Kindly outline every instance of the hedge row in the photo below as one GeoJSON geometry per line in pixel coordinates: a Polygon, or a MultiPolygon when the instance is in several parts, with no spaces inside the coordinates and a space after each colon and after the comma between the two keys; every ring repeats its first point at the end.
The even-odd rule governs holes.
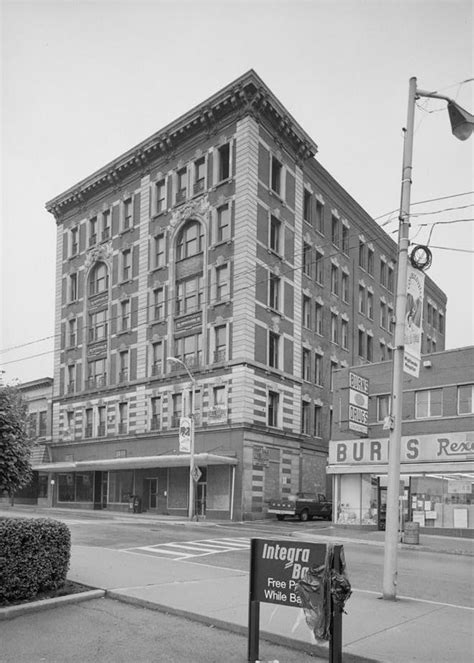
{"type": "Polygon", "coordinates": [[[69,567],[71,546],[70,531],[64,523],[51,519],[6,518],[0,520],[0,604],[4,605],[16,601],[27,600],[35,597],[38,593],[58,589],[64,585],[69,567]]]}

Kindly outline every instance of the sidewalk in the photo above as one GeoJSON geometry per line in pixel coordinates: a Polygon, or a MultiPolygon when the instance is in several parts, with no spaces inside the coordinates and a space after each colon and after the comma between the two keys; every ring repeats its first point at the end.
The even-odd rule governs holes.
{"type": "MultiPolygon", "coordinates": [[[[73,546],[69,578],[93,587],[104,589],[111,598],[198,621],[246,636],[248,620],[248,601],[249,581],[248,572],[191,562],[184,563],[112,549],[97,548],[86,546],[73,546]]],[[[474,659],[473,624],[474,610],[467,608],[422,600],[402,599],[395,602],[381,600],[379,593],[355,590],[346,607],[348,614],[343,616],[343,662],[380,661],[384,663],[469,663],[474,659]]],[[[260,638],[268,637],[294,651],[294,657],[280,660],[300,661],[301,650],[310,651],[322,660],[327,660],[327,650],[316,645],[300,609],[262,603],[260,607],[260,638]]],[[[383,546],[384,533],[328,526],[323,529],[310,526],[290,528],[287,535],[318,542],[333,540],[343,543],[357,542],[372,546],[383,546]]],[[[452,554],[472,555],[473,540],[421,534],[419,546],[408,546],[423,552],[447,553],[446,564],[453,563],[452,554]]],[[[107,514],[108,518],[148,522],[162,520],[199,529],[201,524],[182,519],[150,516],[143,514],[107,514]]],[[[24,509],[15,508],[10,515],[26,514],[24,509]]],[[[272,538],[284,538],[279,529],[272,538]]],[[[240,659],[228,659],[246,661],[246,650],[240,659]]],[[[48,510],[49,517],[56,517],[54,511],[48,510]]],[[[262,537],[271,538],[266,529],[262,537]]],[[[74,518],[74,512],[67,511],[69,517],[74,518]]],[[[0,515],[8,515],[1,508],[0,515]]],[[[236,532],[241,525],[235,524],[236,532]]]]}

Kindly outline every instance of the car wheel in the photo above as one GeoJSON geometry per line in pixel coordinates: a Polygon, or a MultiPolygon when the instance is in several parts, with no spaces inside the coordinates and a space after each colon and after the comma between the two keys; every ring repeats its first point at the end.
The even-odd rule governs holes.
{"type": "Polygon", "coordinates": [[[285,517],[285,516],[281,514],[277,514],[277,516],[276,516],[278,521],[283,521],[285,517]]]}
{"type": "Polygon", "coordinates": [[[305,509],[299,514],[300,521],[305,522],[309,519],[309,513],[307,509],[305,509]]]}

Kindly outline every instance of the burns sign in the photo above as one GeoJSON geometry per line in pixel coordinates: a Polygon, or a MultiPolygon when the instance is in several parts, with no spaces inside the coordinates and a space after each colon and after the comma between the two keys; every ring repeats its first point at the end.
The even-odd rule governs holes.
{"type": "Polygon", "coordinates": [[[368,406],[369,380],[349,371],[349,404],[348,408],[349,420],[349,429],[353,430],[367,436],[368,428],[368,406]]]}

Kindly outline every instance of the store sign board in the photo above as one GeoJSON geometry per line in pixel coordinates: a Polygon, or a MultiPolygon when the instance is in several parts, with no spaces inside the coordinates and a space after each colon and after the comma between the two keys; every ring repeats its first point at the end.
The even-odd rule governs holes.
{"type": "Polygon", "coordinates": [[[349,371],[349,404],[348,409],[349,429],[353,430],[367,436],[368,430],[368,406],[369,380],[349,371]]]}
{"type": "Polygon", "coordinates": [[[191,439],[191,430],[192,422],[189,417],[181,417],[179,424],[179,451],[182,453],[190,453],[191,439]]]}
{"type": "MultiPolygon", "coordinates": [[[[401,463],[425,462],[460,461],[474,460],[474,432],[456,432],[437,435],[402,436],[400,459],[401,463]]],[[[329,446],[329,465],[386,464],[388,460],[388,449],[389,441],[387,437],[382,439],[346,440],[331,440],[329,446]]]]}
{"type": "Polygon", "coordinates": [[[467,480],[461,479],[459,480],[448,480],[448,493],[453,494],[472,494],[472,480],[467,480]]]}

